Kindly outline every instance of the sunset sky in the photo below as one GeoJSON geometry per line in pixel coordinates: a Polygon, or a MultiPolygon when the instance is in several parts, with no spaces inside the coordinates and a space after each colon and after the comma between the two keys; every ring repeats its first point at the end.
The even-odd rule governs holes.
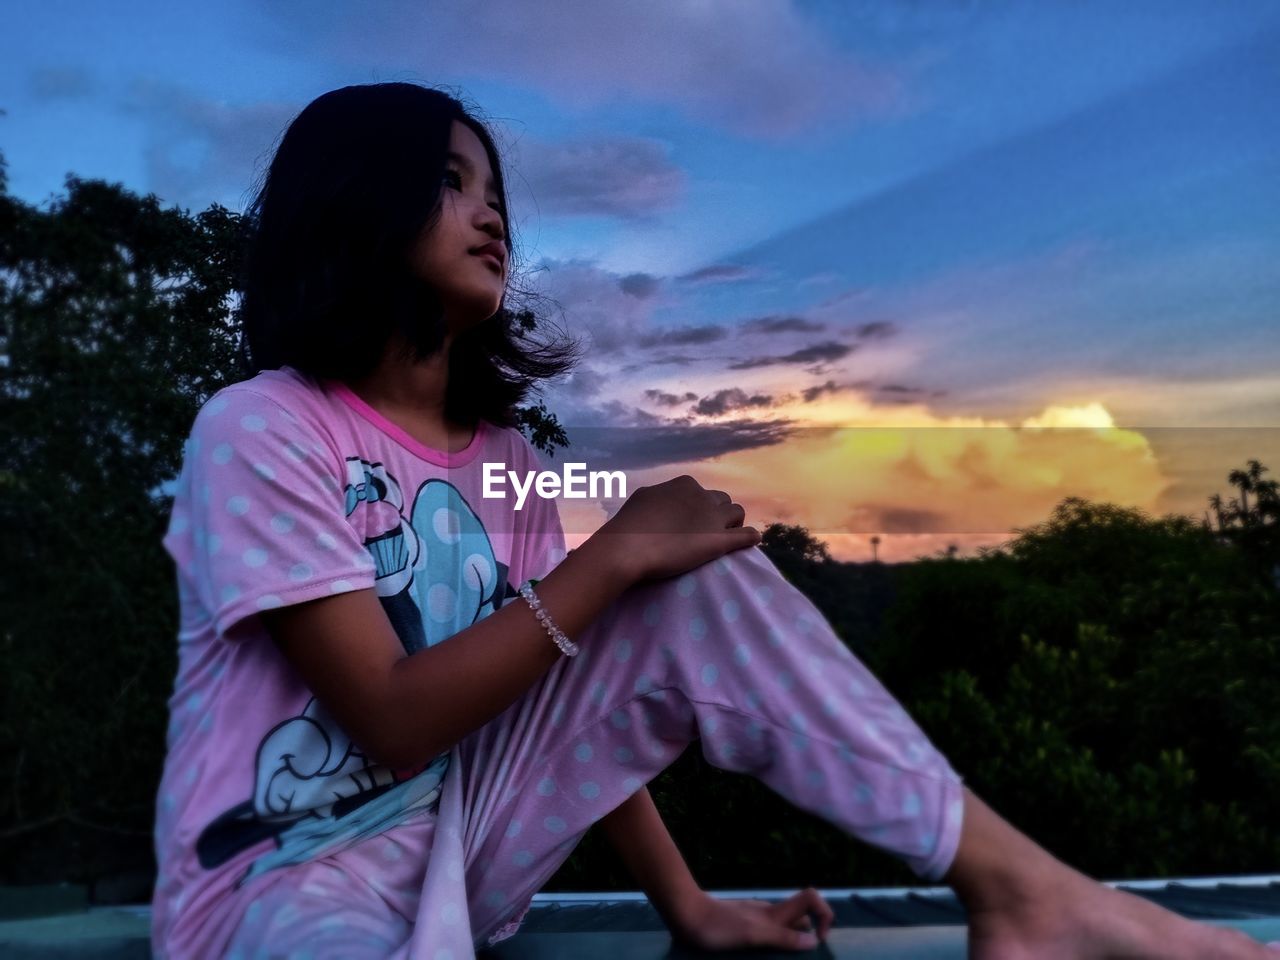
{"type": "MultiPolygon", "coordinates": [[[[967,550],[1042,519],[1067,495],[1199,516],[1210,493],[1230,494],[1225,475],[1252,457],[1280,471],[1280,6],[1272,2],[737,2],[648,5],[593,2],[490,3],[26,3],[9,12],[0,45],[0,138],[13,194],[38,203],[60,190],[66,173],[114,180],[195,211],[215,202],[240,211],[287,122],[317,94],[351,83],[406,79],[453,88],[491,120],[504,154],[523,283],[560,304],[552,319],[590,344],[587,362],[544,394],[574,444],[553,462],[583,458],[591,469],[625,469],[633,487],[686,472],[735,496],[757,527],[775,519],[805,525],[844,559],[869,559],[872,533],[879,533],[881,559],[902,560],[956,543],[967,550]]],[[[607,516],[599,504],[561,504],[570,542],[579,542],[607,516]]]]}

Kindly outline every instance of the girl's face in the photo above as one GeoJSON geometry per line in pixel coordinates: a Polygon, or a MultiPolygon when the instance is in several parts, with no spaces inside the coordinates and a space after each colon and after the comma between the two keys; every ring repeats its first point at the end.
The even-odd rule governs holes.
{"type": "Polygon", "coordinates": [[[509,255],[505,244],[506,232],[492,178],[492,172],[484,146],[468,125],[454,120],[451,133],[450,154],[443,182],[440,217],[434,228],[424,232],[411,251],[411,266],[417,276],[431,284],[440,298],[448,331],[454,336],[497,313],[506,285],[509,255]]]}

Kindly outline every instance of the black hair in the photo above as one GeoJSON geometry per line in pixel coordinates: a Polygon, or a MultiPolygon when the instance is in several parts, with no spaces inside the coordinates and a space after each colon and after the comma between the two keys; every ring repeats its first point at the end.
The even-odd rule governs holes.
{"type": "MultiPolygon", "coordinates": [[[[448,92],[405,81],[346,86],[317,97],[292,120],[242,221],[245,253],[240,280],[238,360],[244,377],[288,365],[318,378],[348,381],[369,375],[382,359],[393,336],[399,335],[407,345],[404,360],[422,360],[441,349],[445,328],[436,291],[413,273],[406,254],[419,236],[438,222],[452,123],[465,122],[482,142],[492,168],[510,263],[515,261],[505,187],[498,151],[485,124],[448,92]]],[[[479,417],[504,426],[517,425],[516,407],[539,380],[566,372],[579,360],[578,342],[562,338],[544,342],[530,337],[540,320],[532,309],[511,310],[506,303],[512,291],[526,302],[542,298],[509,285],[495,315],[458,335],[451,345],[444,417],[467,425],[479,417]]]]}

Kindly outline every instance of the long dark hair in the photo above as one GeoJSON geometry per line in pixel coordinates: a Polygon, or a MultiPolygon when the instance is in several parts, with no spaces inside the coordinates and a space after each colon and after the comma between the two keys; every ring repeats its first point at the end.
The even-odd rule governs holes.
{"type": "MultiPolygon", "coordinates": [[[[511,264],[516,263],[500,159],[488,128],[453,95],[406,81],[346,86],[317,97],[292,121],[245,216],[245,257],[241,278],[239,361],[244,377],[288,365],[316,377],[347,381],[371,374],[397,333],[407,345],[405,360],[422,360],[441,348],[445,327],[435,291],[411,272],[406,256],[415,239],[438,222],[452,122],[466,123],[485,147],[494,176],[511,264]]],[[[451,344],[445,417],[464,424],[480,417],[502,426],[516,426],[515,408],[538,381],[568,371],[580,358],[577,342],[563,337],[550,341],[533,340],[532,331],[543,322],[527,304],[542,298],[508,284],[496,315],[460,334],[451,344]],[[525,306],[513,312],[507,305],[513,291],[525,306]]]]}

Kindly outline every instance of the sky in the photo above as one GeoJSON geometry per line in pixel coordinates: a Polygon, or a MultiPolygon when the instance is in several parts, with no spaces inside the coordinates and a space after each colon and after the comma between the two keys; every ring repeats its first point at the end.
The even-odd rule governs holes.
{"type": "MultiPolygon", "coordinates": [[[[849,561],[871,558],[906,560],[955,545],[966,554],[1043,519],[1068,495],[1200,517],[1210,493],[1231,494],[1225,475],[1253,457],[1280,471],[1280,359],[1280,6],[1272,2],[839,2],[452,2],[92,3],[55,0],[15,7],[0,38],[0,131],[11,193],[37,204],[62,191],[65,175],[107,179],[195,212],[215,202],[242,211],[288,122],[316,95],[347,84],[407,80],[448,88],[490,123],[503,155],[521,283],[548,298],[550,323],[587,343],[586,360],[542,393],[572,442],[545,466],[580,460],[590,470],[625,470],[631,489],[685,473],[743,503],[749,524],[799,523],[849,561]]],[[[622,501],[560,502],[570,546],[586,538],[622,501]]]]}

